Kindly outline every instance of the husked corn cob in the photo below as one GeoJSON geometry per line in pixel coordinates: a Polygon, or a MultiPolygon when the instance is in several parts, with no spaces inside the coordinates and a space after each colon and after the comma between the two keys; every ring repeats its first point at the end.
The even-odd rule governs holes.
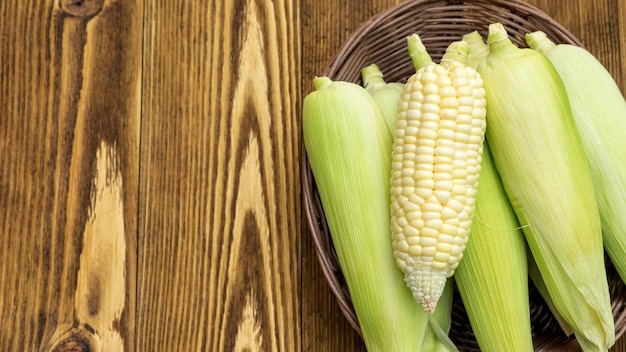
{"type": "Polygon", "coordinates": [[[412,35],[407,40],[410,54],[417,72],[408,79],[399,103],[392,157],[391,194],[391,206],[393,245],[396,262],[405,274],[405,281],[416,299],[429,315],[433,312],[448,277],[452,276],[462,257],[467,241],[474,209],[481,163],[482,145],[485,129],[485,94],[480,76],[475,70],[465,66],[462,60],[466,58],[468,48],[465,42],[452,43],[439,64],[433,63],[418,35],[412,35]]]}
{"type": "Polygon", "coordinates": [[[424,344],[427,327],[433,324],[421,308],[413,299],[403,280],[402,273],[395,264],[390,241],[389,188],[392,139],[381,112],[370,95],[359,85],[346,82],[333,82],[328,76],[314,79],[316,90],[305,97],[303,104],[303,135],[307,154],[320,196],[332,239],[350,294],[364,341],[368,351],[422,351],[424,344]]]}
{"type": "Polygon", "coordinates": [[[404,84],[399,82],[386,82],[380,69],[376,64],[372,64],[361,69],[361,75],[364,87],[367,92],[370,93],[383,113],[388,126],[391,133],[393,133],[395,128],[395,123],[397,116],[397,110],[398,102],[404,86],[404,84]]]}
{"type": "Polygon", "coordinates": [[[481,351],[488,352],[497,352],[534,351],[531,331],[526,248],[525,240],[514,212],[505,193],[499,176],[495,168],[487,142],[484,147],[479,191],[476,198],[476,208],[470,233],[471,239],[468,243],[463,260],[456,269],[454,277],[473,331],[481,351]]]}
{"type": "Polygon", "coordinates": [[[526,39],[530,47],[544,54],[554,66],[564,84],[572,108],[573,114],[589,164],[599,207],[605,249],[623,281],[626,282],[626,145],[624,141],[624,131],[626,131],[626,101],[615,81],[609,72],[593,55],[583,48],[568,44],[555,44],[542,31],[527,34],[526,39]]]}
{"type": "Polygon", "coordinates": [[[489,55],[478,67],[484,81],[488,106],[487,117],[487,140],[506,192],[516,214],[555,308],[571,326],[581,347],[586,351],[605,351],[615,343],[614,326],[605,268],[599,215],[590,172],[563,84],[551,63],[537,51],[515,47],[501,24],[491,24],[488,35],[489,55]]]}

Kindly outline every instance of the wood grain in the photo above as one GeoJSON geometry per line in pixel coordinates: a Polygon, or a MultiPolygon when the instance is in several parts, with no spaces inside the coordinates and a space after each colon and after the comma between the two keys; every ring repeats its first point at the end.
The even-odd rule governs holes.
{"type": "Polygon", "coordinates": [[[111,351],[134,350],[136,252],[141,62],[141,4],[136,1],[86,1],[79,5],[65,1],[7,1],[0,5],[2,40],[0,44],[1,106],[0,143],[0,225],[0,280],[3,286],[0,298],[0,309],[3,319],[0,329],[0,346],[3,351],[65,351],[76,345],[79,351],[99,347],[111,351]],[[125,31],[123,36],[114,35],[121,30],[125,31]]]}
{"type": "Polygon", "coordinates": [[[139,351],[154,351],[165,345],[169,350],[240,351],[300,350],[299,235],[302,228],[299,183],[298,119],[300,47],[298,3],[293,1],[228,0],[217,2],[187,2],[157,1],[146,4],[146,16],[143,107],[139,268],[137,346],[139,351]]]}

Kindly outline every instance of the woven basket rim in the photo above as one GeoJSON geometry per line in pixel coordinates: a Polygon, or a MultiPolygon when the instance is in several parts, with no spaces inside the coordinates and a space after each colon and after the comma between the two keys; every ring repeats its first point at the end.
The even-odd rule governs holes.
{"type": "MultiPolygon", "coordinates": [[[[511,12],[526,14],[524,19],[533,23],[549,26],[549,36],[560,39],[559,42],[565,42],[583,47],[582,42],[561,25],[541,10],[521,0],[404,0],[403,2],[371,17],[359,25],[348,37],[339,50],[331,59],[321,74],[333,79],[342,78],[345,61],[357,54],[371,33],[385,25],[389,19],[398,14],[416,10],[418,8],[429,8],[440,7],[443,14],[438,20],[446,21],[445,11],[461,11],[468,8],[474,9],[487,3],[491,6],[503,9],[503,16],[511,12]]],[[[301,152],[301,171],[302,187],[305,203],[305,213],[314,244],[318,261],[331,290],[335,296],[340,309],[350,324],[359,334],[361,333],[357,318],[336,256],[312,173],[309,165],[303,138],[300,144],[301,152]]],[[[534,341],[536,350],[555,351],[555,346],[564,351],[575,351],[580,348],[574,337],[566,338],[541,335],[534,341]]],[[[626,329],[626,287],[620,282],[615,290],[617,295],[621,300],[617,302],[612,300],[615,321],[616,339],[622,336],[626,329]]],[[[607,259],[607,269],[616,277],[615,270],[607,259]]],[[[352,73],[353,81],[358,82],[360,78],[352,73]]],[[[408,75],[399,75],[395,80],[404,79],[408,75]]],[[[537,314],[552,314],[544,309],[537,314]]],[[[505,21],[500,21],[506,27],[512,24],[505,21]]],[[[455,309],[460,305],[457,298],[455,309]]],[[[553,319],[550,324],[556,324],[553,319]]],[[[410,59],[406,62],[410,66],[410,59]]],[[[519,25],[513,22],[513,26],[519,25]]]]}
{"type": "MultiPolygon", "coordinates": [[[[348,36],[348,40],[345,42],[340,50],[330,61],[323,72],[323,75],[333,76],[334,70],[343,57],[353,49],[367,33],[370,28],[374,27],[387,17],[390,13],[403,11],[412,6],[426,5],[430,3],[446,3],[457,6],[463,6],[464,3],[471,3],[477,1],[449,0],[405,0],[398,4],[371,17],[362,23],[348,36]]],[[[521,9],[533,14],[537,18],[551,23],[553,29],[571,38],[573,43],[579,46],[583,46],[579,39],[574,36],[563,26],[554,20],[544,12],[522,0],[492,0],[491,2],[496,5],[504,5],[521,9]]]]}

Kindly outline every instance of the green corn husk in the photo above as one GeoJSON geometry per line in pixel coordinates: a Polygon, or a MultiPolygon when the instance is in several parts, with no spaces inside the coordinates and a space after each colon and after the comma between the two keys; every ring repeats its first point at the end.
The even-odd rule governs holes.
{"type": "MultiPolygon", "coordinates": [[[[329,77],[319,77],[314,80],[316,90],[305,97],[302,110],[303,136],[306,150],[320,196],[333,242],[350,294],[366,347],[370,351],[421,351],[424,346],[427,327],[436,325],[416,302],[403,280],[404,276],[395,263],[391,242],[389,192],[392,139],[380,110],[371,96],[359,85],[347,82],[333,82],[329,77]]],[[[450,341],[452,351],[457,350],[450,341]]]]}
{"type": "Polygon", "coordinates": [[[372,64],[361,69],[361,76],[365,90],[372,96],[383,113],[389,129],[392,134],[395,129],[395,123],[397,116],[398,101],[405,85],[399,82],[386,82],[380,69],[376,64],[372,64]]]}
{"type": "Polygon", "coordinates": [[[477,30],[466,34],[462,37],[463,41],[467,42],[469,46],[469,53],[466,61],[466,65],[476,69],[479,65],[487,56],[489,52],[489,47],[484,41],[482,37],[477,30]]]}
{"type": "Polygon", "coordinates": [[[535,50],[518,48],[510,40],[502,24],[492,24],[489,28],[488,42],[490,53],[477,69],[483,77],[487,98],[487,137],[495,163],[510,201],[516,214],[555,308],[572,327],[578,342],[585,351],[606,351],[615,343],[615,333],[606,274],[599,213],[590,172],[563,85],[555,69],[543,55],[535,50]]]}
{"type": "Polygon", "coordinates": [[[476,200],[476,209],[464,258],[457,269],[454,277],[469,318],[471,326],[481,351],[507,352],[522,351],[534,351],[531,331],[526,250],[526,243],[514,212],[505,193],[491,156],[487,142],[484,146],[480,183],[476,200]]]}
{"type": "Polygon", "coordinates": [[[568,95],[574,118],[588,159],[599,207],[605,249],[622,280],[626,282],[626,147],[623,134],[626,129],[626,101],[615,81],[609,72],[593,55],[583,48],[567,44],[555,44],[542,32],[534,32],[526,36],[528,46],[541,52],[551,61],[562,80],[568,95]]]}
{"type": "Polygon", "coordinates": [[[529,276],[533,283],[535,287],[544,300],[549,309],[555,318],[560,327],[566,336],[570,336],[574,332],[572,328],[556,309],[552,300],[548,293],[546,285],[542,278],[536,263],[533,258],[529,248],[527,246],[528,270],[529,276]]]}

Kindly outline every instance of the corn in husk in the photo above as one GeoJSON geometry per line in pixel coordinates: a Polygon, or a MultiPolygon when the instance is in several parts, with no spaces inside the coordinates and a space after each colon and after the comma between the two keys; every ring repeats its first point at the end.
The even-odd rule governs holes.
{"type": "Polygon", "coordinates": [[[565,86],[575,120],[589,164],[599,207],[605,249],[622,280],[626,282],[626,145],[624,141],[624,131],[626,131],[626,101],[615,81],[609,72],[593,55],[583,48],[568,44],[555,44],[542,32],[534,32],[526,36],[528,46],[543,53],[553,64],[565,86]]]}
{"type": "Polygon", "coordinates": [[[333,242],[350,294],[366,347],[370,351],[422,351],[425,342],[427,327],[434,324],[415,301],[404,283],[402,273],[395,265],[390,238],[389,189],[390,160],[392,141],[382,113],[370,95],[359,85],[346,82],[333,82],[329,77],[319,77],[314,80],[316,91],[308,94],[303,103],[303,135],[307,154],[316,183],[333,242]]]}
{"type": "Polygon", "coordinates": [[[404,84],[399,82],[386,82],[380,69],[377,64],[372,64],[365,67],[361,70],[361,75],[364,88],[373,97],[383,114],[390,132],[393,133],[395,129],[395,124],[397,116],[397,112],[398,102],[404,86],[404,84]]]}
{"type": "Polygon", "coordinates": [[[469,51],[466,62],[466,65],[476,69],[480,63],[486,58],[489,52],[489,47],[484,41],[482,37],[478,31],[474,31],[463,35],[463,41],[468,42],[469,51]]]}
{"type": "Polygon", "coordinates": [[[487,97],[487,139],[498,171],[509,199],[517,216],[554,306],[573,329],[578,342],[585,351],[606,351],[615,341],[614,325],[605,270],[600,220],[591,175],[563,85],[555,69],[543,55],[531,49],[519,49],[510,40],[503,26],[499,24],[491,24],[488,37],[489,55],[477,68],[484,80],[487,97]]]}
{"type": "MultiPolygon", "coordinates": [[[[524,246],[526,247],[528,268],[528,274],[533,283],[544,300],[564,332],[568,336],[573,333],[571,328],[555,308],[550,296],[548,295],[547,290],[532,256],[529,252],[527,246],[524,241],[524,246]]],[[[467,61],[467,65],[476,68],[487,56],[489,52],[489,46],[484,41],[482,37],[476,30],[463,36],[463,40],[469,43],[469,52],[467,61]]],[[[485,349],[490,349],[497,348],[497,343],[482,342],[482,345],[489,345],[493,347],[486,346],[485,349]]],[[[505,200],[508,205],[509,211],[512,211],[508,199],[505,200]]],[[[475,319],[484,319],[481,315],[475,319]]],[[[501,182],[498,174],[498,180],[501,185],[501,182]]],[[[514,222],[518,223],[516,217],[514,222]]],[[[492,160],[491,155],[487,156],[492,160]]],[[[522,231],[517,229],[514,232],[522,231]]],[[[477,308],[476,311],[481,312],[477,308]]],[[[499,330],[505,330],[501,328],[499,330]]],[[[490,153],[490,151],[485,152],[490,153]]]]}

